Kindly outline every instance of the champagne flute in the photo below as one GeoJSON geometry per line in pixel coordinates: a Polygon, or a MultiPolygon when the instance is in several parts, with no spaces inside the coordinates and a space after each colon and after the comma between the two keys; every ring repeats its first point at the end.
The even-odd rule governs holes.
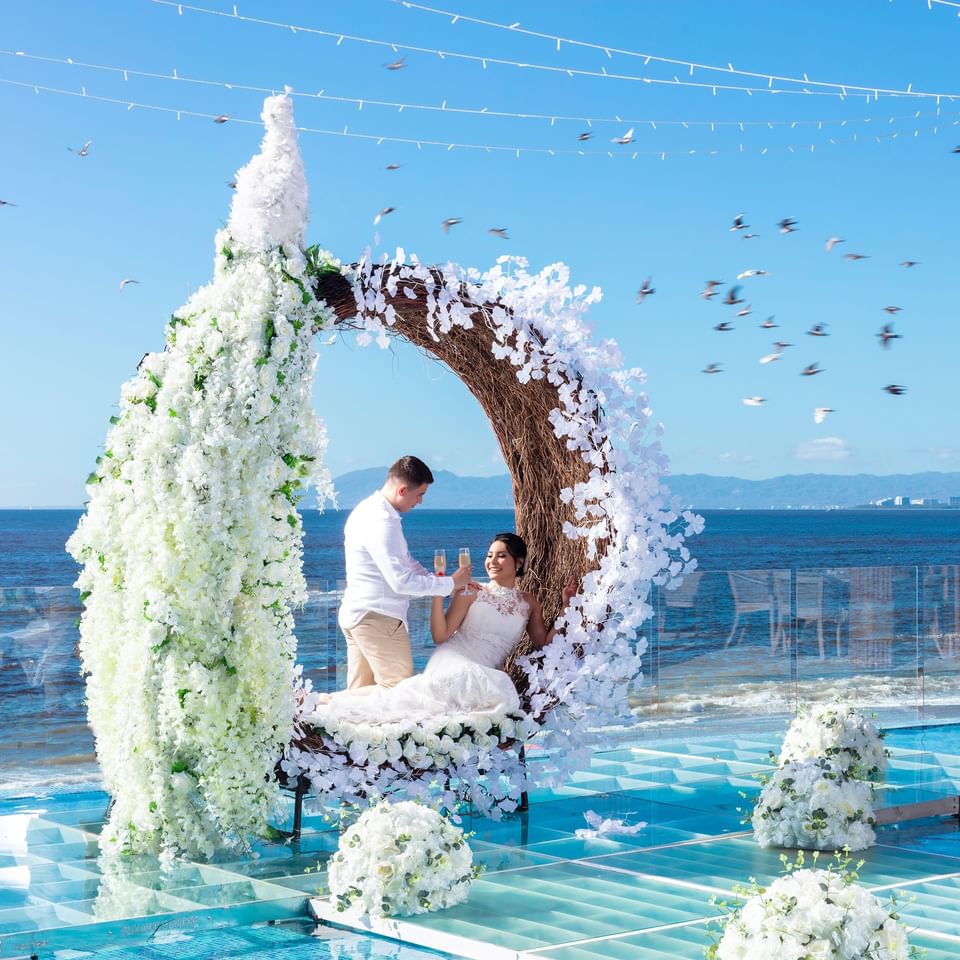
{"type": "Polygon", "coordinates": [[[439,576],[444,576],[446,572],[446,554],[444,549],[436,549],[434,555],[434,566],[435,574],[439,576]]]}
{"type": "MultiPolygon", "coordinates": [[[[471,560],[469,548],[461,547],[458,552],[458,557],[459,567],[462,568],[469,566],[471,562],[471,560]]],[[[472,592],[466,586],[462,592],[462,596],[471,596],[472,592]]]]}

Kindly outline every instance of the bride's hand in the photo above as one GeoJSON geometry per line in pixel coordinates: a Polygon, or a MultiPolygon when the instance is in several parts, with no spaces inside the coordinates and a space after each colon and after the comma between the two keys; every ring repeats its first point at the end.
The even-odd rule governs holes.
{"type": "Polygon", "coordinates": [[[568,606],[572,598],[577,594],[578,590],[577,584],[575,578],[571,576],[562,589],[562,609],[565,610],[568,606]]]}

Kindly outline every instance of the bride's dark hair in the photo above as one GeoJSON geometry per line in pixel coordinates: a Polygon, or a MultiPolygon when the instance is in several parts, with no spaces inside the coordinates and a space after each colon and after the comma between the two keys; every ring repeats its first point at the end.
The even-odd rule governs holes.
{"type": "Polygon", "coordinates": [[[512,532],[504,532],[496,534],[490,542],[502,542],[505,546],[509,554],[517,563],[517,575],[520,576],[525,572],[525,568],[527,555],[527,546],[524,540],[519,536],[512,532]]]}

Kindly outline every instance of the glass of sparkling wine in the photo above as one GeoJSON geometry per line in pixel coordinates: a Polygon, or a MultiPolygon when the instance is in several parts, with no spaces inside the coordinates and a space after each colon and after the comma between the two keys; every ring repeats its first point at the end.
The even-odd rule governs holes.
{"type": "MultiPolygon", "coordinates": [[[[471,561],[469,548],[461,547],[458,552],[459,567],[461,568],[469,566],[471,561]]],[[[469,596],[473,594],[467,586],[462,592],[464,596],[469,596]]]]}
{"type": "Polygon", "coordinates": [[[436,549],[434,556],[434,566],[435,574],[439,576],[444,576],[446,573],[446,554],[444,549],[436,549]]]}

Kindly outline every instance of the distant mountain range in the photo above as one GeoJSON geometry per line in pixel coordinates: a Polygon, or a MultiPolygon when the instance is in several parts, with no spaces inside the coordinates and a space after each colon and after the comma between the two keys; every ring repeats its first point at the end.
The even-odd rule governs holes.
{"type": "MultiPolygon", "coordinates": [[[[785,475],[764,480],[750,480],[701,474],[678,474],[668,477],[665,483],[684,505],[704,509],[762,509],[852,507],[880,499],[900,496],[947,501],[950,496],[960,496],[960,473],[927,472],[914,474],[874,475],[867,474],[847,475],[807,474],[785,475]]],[[[508,475],[489,477],[462,477],[448,471],[439,470],[423,506],[428,509],[512,509],[512,481],[508,475]]],[[[339,508],[348,510],[383,484],[386,466],[348,472],[335,479],[339,508]]],[[[312,496],[303,506],[313,506],[312,496]]]]}

